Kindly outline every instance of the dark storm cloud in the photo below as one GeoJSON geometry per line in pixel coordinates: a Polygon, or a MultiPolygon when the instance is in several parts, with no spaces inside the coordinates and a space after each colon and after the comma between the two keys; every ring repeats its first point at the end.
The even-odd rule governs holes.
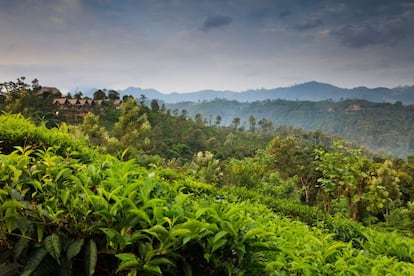
{"type": "Polygon", "coordinates": [[[292,13],[292,11],[288,10],[283,10],[285,11],[281,11],[279,14],[280,19],[281,18],[285,18],[291,15],[292,13]]]}
{"type": "Polygon", "coordinates": [[[384,19],[380,18],[371,23],[350,24],[339,28],[332,33],[334,37],[338,38],[343,45],[354,48],[360,48],[372,45],[394,45],[400,43],[398,42],[411,34],[412,35],[411,25],[412,27],[414,23],[414,17],[412,13],[407,13],[397,18],[384,19]]]}
{"type": "Polygon", "coordinates": [[[295,29],[299,31],[304,31],[308,30],[313,29],[320,26],[322,23],[321,19],[317,18],[313,18],[315,19],[311,19],[303,23],[296,26],[295,29]]]}
{"type": "Polygon", "coordinates": [[[0,43],[0,76],[4,81],[15,78],[16,74],[36,77],[42,80],[52,80],[61,88],[81,85],[120,88],[135,85],[157,88],[166,91],[191,91],[208,88],[236,90],[259,87],[271,87],[315,79],[347,85],[388,85],[411,84],[414,73],[414,54],[411,48],[414,42],[414,0],[237,0],[203,0],[199,1],[179,0],[143,0],[139,1],[93,0],[26,0],[12,1],[0,0],[0,37],[5,38],[5,43],[0,43]],[[244,75],[246,66],[254,74],[244,75]],[[347,65],[346,73],[339,69],[347,65]]]}
{"type": "Polygon", "coordinates": [[[204,31],[207,31],[214,28],[218,28],[226,26],[231,24],[232,20],[233,19],[229,16],[219,15],[211,15],[213,16],[208,16],[205,20],[201,29],[204,31]]]}

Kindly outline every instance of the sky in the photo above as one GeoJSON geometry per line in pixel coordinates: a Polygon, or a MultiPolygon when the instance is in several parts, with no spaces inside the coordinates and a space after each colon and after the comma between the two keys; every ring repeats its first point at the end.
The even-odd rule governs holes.
{"type": "Polygon", "coordinates": [[[13,81],[22,75],[30,80],[37,78],[41,85],[58,87],[62,92],[77,88],[81,90],[89,87],[115,89],[124,89],[130,86],[156,89],[162,92],[188,92],[206,89],[241,91],[251,89],[284,87],[315,80],[346,88],[361,86],[374,87],[391,87],[414,84],[414,0],[187,0],[17,0],[0,0],[0,82],[13,81]]]}

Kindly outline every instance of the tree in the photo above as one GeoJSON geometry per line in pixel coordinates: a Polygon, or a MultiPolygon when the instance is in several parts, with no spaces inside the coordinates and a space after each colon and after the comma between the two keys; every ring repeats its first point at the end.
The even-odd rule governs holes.
{"type": "Polygon", "coordinates": [[[240,119],[239,117],[235,117],[232,121],[232,128],[233,126],[234,130],[237,130],[239,125],[240,125],[240,119]]]}
{"type": "Polygon", "coordinates": [[[370,165],[369,160],[361,155],[361,150],[348,147],[344,142],[339,141],[334,143],[334,147],[333,151],[326,151],[322,149],[315,150],[316,155],[319,162],[317,170],[321,172],[322,176],[317,180],[324,195],[324,201],[329,214],[331,210],[331,203],[333,199],[338,199],[343,195],[347,200],[351,216],[355,221],[359,220],[359,214],[362,207],[362,202],[364,198],[364,192],[367,184],[368,170],[370,165]]]}
{"type": "Polygon", "coordinates": [[[401,197],[401,193],[399,187],[400,180],[397,171],[393,167],[393,163],[389,160],[385,160],[383,164],[377,164],[374,170],[371,174],[368,183],[368,190],[365,196],[367,210],[374,214],[377,214],[385,211],[386,218],[390,211],[391,207],[391,203],[397,205],[401,197]]]}
{"type": "Polygon", "coordinates": [[[201,114],[199,113],[198,112],[195,116],[195,123],[199,126],[203,125],[203,119],[201,114]]]}
{"type": "Polygon", "coordinates": [[[79,91],[74,94],[74,98],[78,99],[82,99],[83,93],[80,91],[79,91]]]}
{"type": "Polygon", "coordinates": [[[258,125],[260,126],[262,134],[266,134],[271,132],[272,130],[272,122],[264,118],[263,118],[258,121],[258,125]]]}
{"type": "Polygon", "coordinates": [[[117,91],[113,90],[109,90],[108,93],[108,99],[112,100],[110,101],[119,100],[120,98],[120,93],[117,91]]]}
{"type": "Polygon", "coordinates": [[[100,89],[96,91],[93,94],[93,99],[96,100],[104,100],[106,97],[106,93],[102,90],[100,89]]]}
{"type": "Polygon", "coordinates": [[[84,118],[82,123],[79,127],[82,132],[87,135],[88,135],[89,140],[92,144],[101,145],[103,141],[104,137],[104,129],[99,127],[99,116],[95,115],[92,113],[88,113],[84,118]]]}
{"type": "Polygon", "coordinates": [[[217,115],[215,120],[215,124],[218,128],[220,126],[222,121],[222,117],[219,115],[217,115]]]}
{"type": "Polygon", "coordinates": [[[144,106],[147,98],[144,94],[141,94],[140,96],[140,100],[139,101],[141,106],[144,106]]]}
{"type": "Polygon", "coordinates": [[[145,148],[149,143],[149,138],[147,137],[151,128],[151,126],[147,118],[147,114],[140,115],[140,106],[138,106],[135,99],[130,98],[121,104],[120,109],[120,116],[118,121],[115,125],[113,131],[115,137],[120,141],[124,148],[129,148],[132,152],[136,152],[145,148]]]}
{"type": "Polygon", "coordinates": [[[256,118],[252,115],[250,115],[249,120],[249,131],[253,133],[257,132],[256,131],[256,118]]]}
{"type": "Polygon", "coordinates": [[[35,93],[36,92],[41,89],[41,87],[39,83],[38,79],[34,78],[36,79],[32,80],[32,89],[35,93]]]}
{"type": "Polygon", "coordinates": [[[187,119],[188,111],[186,109],[182,109],[181,112],[180,119],[185,120],[187,119]]]}
{"type": "Polygon", "coordinates": [[[207,183],[217,184],[219,181],[221,170],[219,164],[219,160],[215,159],[212,153],[208,151],[203,151],[205,152],[200,151],[194,156],[191,164],[191,168],[195,170],[198,177],[207,183]]]}
{"type": "Polygon", "coordinates": [[[161,109],[160,108],[157,100],[155,99],[154,98],[151,102],[151,107],[152,111],[157,112],[161,109]]]}

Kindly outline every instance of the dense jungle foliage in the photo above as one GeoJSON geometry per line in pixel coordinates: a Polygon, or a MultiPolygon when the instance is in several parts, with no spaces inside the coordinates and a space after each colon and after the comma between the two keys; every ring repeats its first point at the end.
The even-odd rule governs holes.
{"type": "Polygon", "coordinates": [[[273,127],[281,126],[291,126],[308,130],[318,130],[352,140],[374,151],[379,151],[406,158],[414,149],[414,105],[402,105],[401,102],[392,103],[375,103],[364,100],[322,101],[315,102],[305,101],[270,100],[245,103],[220,99],[196,103],[191,102],[172,104],[168,107],[172,109],[186,109],[191,117],[200,114],[204,117],[208,118],[220,116],[224,125],[234,124],[234,117],[240,121],[239,126],[249,129],[254,123],[260,131],[263,127],[263,123],[271,123],[273,127]]]}
{"type": "MultiPolygon", "coordinates": [[[[336,137],[327,136],[319,131],[313,132],[286,127],[267,132],[214,125],[210,126],[199,116],[190,120],[184,110],[170,112],[153,100],[148,108],[143,98],[139,101],[126,97],[118,110],[109,104],[103,109],[90,110],[79,122],[67,122],[50,107],[50,114],[55,114],[53,123],[28,107],[22,116],[9,108],[13,101],[2,101],[7,112],[0,116],[0,272],[7,275],[310,275],[412,275],[414,270],[414,157],[390,158],[369,152],[336,137]]],[[[27,88],[27,94],[31,95],[33,89],[27,88]]]]}

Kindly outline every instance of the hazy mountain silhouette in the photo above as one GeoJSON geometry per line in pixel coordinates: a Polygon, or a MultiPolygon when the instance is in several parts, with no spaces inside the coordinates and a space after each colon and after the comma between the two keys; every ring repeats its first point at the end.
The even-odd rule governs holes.
{"type": "MultiPolygon", "coordinates": [[[[362,99],[374,102],[386,102],[393,103],[400,101],[405,104],[414,104],[414,86],[401,86],[393,88],[378,87],[376,88],[358,87],[350,89],[337,87],[329,84],[313,81],[288,87],[268,89],[263,89],[247,90],[242,92],[211,90],[204,90],[187,93],[183,93],[175,92],[166,94],[153,89],[145,89],[134,87],[129,87],[123,90],[119,90],[121,97],[125,95],[131,95],[137,98],[144,94],[147,99],[157,99],[169,103],[174,103],[186,101],[196,102],[200,101],[211,100],[218,98],[220,99],[235,100],[242,102],[246,102],[261,101],[271,99],[296,100],[303,101],[316,101],[329,100],[338,101],[348,99],[362,99]]],[[[83,94],[92,97],[93,91],[89,90],[83,94]]]]}

